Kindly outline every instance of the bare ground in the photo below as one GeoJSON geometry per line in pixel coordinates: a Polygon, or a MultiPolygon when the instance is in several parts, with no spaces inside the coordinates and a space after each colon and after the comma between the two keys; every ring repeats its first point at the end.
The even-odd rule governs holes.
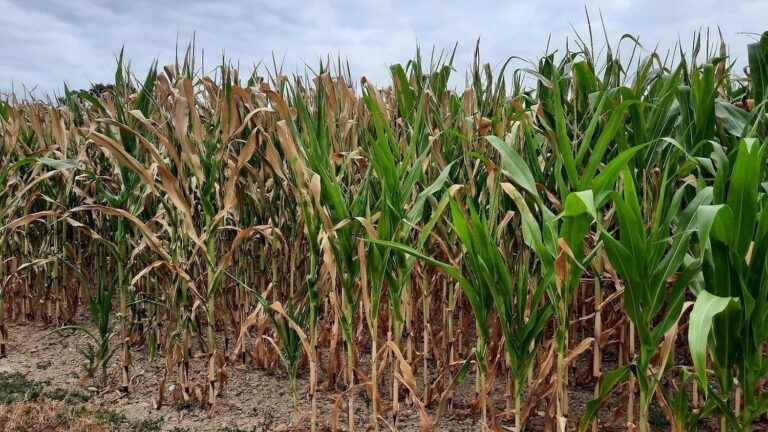
{"type": "MultiPolygon", "coordinates": [[[[281,370],[266,371],[242,366],[233,366],[228,369],[229,378],[225,390],[213,412],[170,402],[157,411],[152,404],[164,366],[162,358],[149,363],[144,352],[134,352],[130,395],[118,392],[116,358],[110,370],[109,384],[100,388],[94,387],[91,380],[83,378],[83,355],[77,350],[83,341],[83,335],[72,333],[49,334],[49,329],[36,324],[15,324],[10,326],[9,357],[0,360],[0,373],[19,372],[31,381],[46,383],[41,398],[32,404],[21,402],[7,406],[0,405],[0,430],[17,430],[41,431],[68,430],[95,431],[108,430],[149,432],[155,430],[182,432],[191,431],[233,432],[238,431],[306,431],[309,423],[309,403],[304,396],[298,402],[298,409],[294,410],[287,375],[281,370]],[[19,428],[7,420],[9,416],[18,418],[35,417],[42,422],[48,416],[73,418],[64,428],[63,423],[49,427],[19,428]]],[[[334,409],[338,394],[320,390],[318,397],[320,430],[332,430],[335,422],[339,432],[348,429],[345,403],[334,409]],[[334,422],[334,412],[339,420],[334,422]]],[[[462,407],[444,414],[439,430],[460,432],[479,430],[477,415],[462,407]]],[[[419,422],[418,410],[403,402],[396,429],[382,422],[380,430],[417,431],[419,422]]],[[[592,395],[592,388],[577,388],[570,391],[572,415],[576,418],[592,395]]],[[[369,420],[369,406],[364,398],[356,397],[356,430],[364,431],[369,420]]],[[[457,405],[466,407],[474,396],[472,382],[469,378],[457,392],[457,405]]],[[[191,371],[198,374],[191,378],[196,382],[203,382],[204,358],[193,360],[191,371]]],[[[623,430],[623,426],[607,418],[600,431],[623,430]]],[[[503,401],[497,399],[504,394],[501,382],[497,384],[495,405],[503,411],[503,401]]],[[[542,421],[534,415],[527,430],[542,430],[542,421]]],[[[299,379],[299,395],[306,395],[307,381],[299,379]]],[[[509,422],[502,424],[502,430],[513,430],[509,422]]],[[[170,386],[175,377],[169,377],[170,386]]]]}

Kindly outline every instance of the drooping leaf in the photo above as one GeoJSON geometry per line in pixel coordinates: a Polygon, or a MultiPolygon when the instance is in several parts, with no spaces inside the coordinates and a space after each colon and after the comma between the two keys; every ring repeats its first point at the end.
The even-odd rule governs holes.
{"type": "Polygon", "coordinates": [[[737,298],[729,297],[721,297],[711,294],[707,291],[703,290],[699,294],[695,302],[689,319],[688,338],[689,348],[696,373],[702,388],[706,392],[708,388],[707,381],[706,362],[710,333],[715,316],[724,311],[730,307],[738,307],[739,303],[737,298]]]}

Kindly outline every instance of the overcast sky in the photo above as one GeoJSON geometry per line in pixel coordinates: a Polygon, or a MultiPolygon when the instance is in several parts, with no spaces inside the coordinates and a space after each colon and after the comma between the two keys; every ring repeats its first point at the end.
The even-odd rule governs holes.
{"type": "Polygon", "coordinates": [[[671,47],[679,39],[688,40],[696,28],[720,26],[735,57],[746,57],[745,45],[754,38],[740,33],[768,31],[768,0],[666,0],[508,1],[390,0],[300,1],[286,0],[254,1],[82,0],[0,0],[0,90],[38,87],[37,94],[60,89],[65,81],[73,88],[83,88],[94,82],[109,82],[114,76],[115,57],[123,45],[137,75],[143,75],[152,60],[158,58],[161,65],[172,63],[177,39],[183,46],[196,31],[198,46],[205,50],[206,66],[214,64],[223,52],[244,66],[271,59],[273,52],[284,59],[286,72],[302,71],[305,64],[316,66],[319,58],[332,54],[348,58],[355,78],[364,75],[383,85],[388,79],[388,64],[407,61],[418,43],[427,51],[433,47],[448,49],[458,42],[457,67],[462,77],[471,56],[475,40],[481,37],[481,53],[484,60],[496,65],[513,55],[529,58],[542,54],[551,33],[553,45],[562,46],[566,38],[573,35],[572,27],[581,32],[586,29],[585,4],[599,30],[598,12],[602,11],[611,40],[616,41],[624,33],[637,34],[645,47],[671,47]]]}

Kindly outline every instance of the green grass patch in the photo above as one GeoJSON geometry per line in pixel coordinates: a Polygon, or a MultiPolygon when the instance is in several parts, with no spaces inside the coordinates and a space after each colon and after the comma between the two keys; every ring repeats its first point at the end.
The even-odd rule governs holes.
{"type": "Polygon", "coordinates": [[[70,403],[82,403],[87,402],[92,399],[93,395],[91,393],[82,391],[77,389],[68,389],[58,387],[46,392],[45,396],[51,400],[62,401],[70,403]]]}
{"type": "Polygon", "coordinates": [[[102,423],[107,425],[115,429],[119,428],[123,424],[127,423],[127,419],[124,413],[118,411],[112,410],[98,410],[94,415],[95,418],[102,423]]]}
{"type": "Polygon", "coordinates": [[[36,400],[42,393],[44,388],[48,383],[44,381],[36,381],[27,379],[26,375],[16,372],[0,372],[0,404],[9,404],[22,401],[29,401],[36,400]]]}
{"type": "Polygon", "coordinates": [[[161,430],[164,422],[163,418],[157,417],[159,418],[154,418],[146,419],[133,423],[131,430],[138,432],[156,432],[161,430]]]}

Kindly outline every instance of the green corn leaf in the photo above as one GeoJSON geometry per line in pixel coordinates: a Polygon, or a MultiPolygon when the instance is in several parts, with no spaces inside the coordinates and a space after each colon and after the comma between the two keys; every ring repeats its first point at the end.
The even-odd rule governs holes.
{"type": "Polygon", "coordinates": [[[599,208],[608,198],[608,192],[612,190],[615,182],[619,174],[624,170],[631,159],[641,150],[647,145],[639,145],[625,150],[620,153],[610,162],[606,165],[600,173],[592,180],[591,185],[597,199],[596,204],[599,208]]]}
{"type": "Polygon", "coordinates": [[[710,232],[720,211],[724,208],[724,205],[701,205],[696,210],[695,215],[691,223],[691,227],[697,231],[697,236],[699,240],[699,250],[703,253],[709,241],[710,232]]]}
{"type": "Polygon", "coordinates": [[[595,417],[600,406],[610,394],[614,388],[628,377],[631,371],[629,366],[622,366],[605,374],[600,383],[600,387],[597,397],[588,403],[582,416],[579,423],[579,431],[582,432],[588,430],[592,421],[595,417]]]}
{"type": "Polygon", "coordinates": [[[513,187],[510,183],[501,185],[504,190],[514,201],[521,215],[523,236],[524,242],[541,257],[545,257],[549,254],[542,237],[542,230],[524,199],[518,190],[513,187]]]}
{"type": "Polygon", "coordinates": [[[594,145],[589,161],[582,174],[581,179],[582,187],[590,184],[605,154],[618,131],[623,127],[623,116],[628,107],[637,101],[625,101],[612,111],[611,115],[605,127],[594,145]]]}
{"type": "Polygon", "coordinates": [[[527,164],[517,152],[508,144],[500,138],[492,136],[486,136],[486,140],[501,154],[502,160],[502,168],[510,173],[510,178],[517,184],[534,196],[538,196],[535,180],[527,164]]]}
{"type": "Polygon", "coordinates": [[[411,222],[416,222],[423,212],[424,206],[428,197],[433,195],[444,187],[450,173],[450,171],[456,162],[456,160],[447,165],[440,173],[433,183],[420,192],[417,197],[408,213],[407,219],[411,222]]]}
{"type": "Polygon", "coordinates": [[[764,32],[757,43],[749,44],[747,48],[753,94],[756,106],[763,102],[768,96],[768,32],[764,32]]]}
{"type": "Polygon", "coordinates": [[[585,191],[573,192],[567,195],[564,206],[564,217],[576,217],[586,213],[596,220],[597,218],[593,192],[592,190],[583,190],[585,191]]]}
{"type": "Polygon", "coordinates": [[[740,141],[737,157],[731,175],[727,203],[733,212],[736,225],[729,228],[732,232],[730,244],[740,256],[744,257],[753,237],[754,224],[758,210],[758,192],[763,162],[762,153],[762,147],[757,139],[747,138],[740,141]]]}
{"type": "Polygon", "coordinates": [[[715,100],[715,116],[721,123],[724,129],[729,133],[737,137],[741,138],[745,136],[749,126],[752,121],[752,114],[749,112],[735,106],[722,99],[719,98],[715,100]]]}
{"type": "Polygon", "coordinates": [[[734,297],[721,297],[710,294],[707,290],[702,290],[695,302],[689,320],[688,340],[695,371],[701,385],[705,392],[708,390],[706,366],[707,349],[710,332],[715,316],[724,311],[730,307],[739,307],[739,300],[734,297]]]}
{"type": "Polygon", "coordinates": [[[574,186],[578,184],[578,178],[571,140],[568,134],[566,117],[561,98],[561,88],[557,78],[552,81],[553,86],[552,91],[549,96],[549,101],[552,106],[555,124],[556,144],[559,154],[565,168],[566,174],[570,185],[574,186]]]}
{"type": "MultiPolygon", "coordinates": [[[[479,321],[485,316],[482,313],[483,308],[478,290],[471,282],[462,275],[460,269],[439,260],[430,257],[408,246],[395,242],[379,240],[365,239],[363,240],[375,244],[392,248],[420,259],[436,267],[458,282],[463,289],[479,321]]],[[[486,332],[488,327],[485,327],[486,332]]]]}

